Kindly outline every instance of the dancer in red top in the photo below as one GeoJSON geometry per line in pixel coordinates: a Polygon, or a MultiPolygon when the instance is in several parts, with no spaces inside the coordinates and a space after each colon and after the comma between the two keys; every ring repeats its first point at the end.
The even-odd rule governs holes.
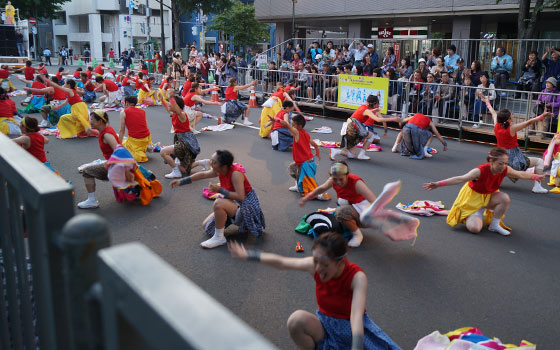
{"type": "Polygon", "coordinates": [[[335,212],[336,219],[352,232],[352,237],[348,242],[348,246],[354,248],[359,246],[363,240],[363,235],[360,229],[366,227],[360,220],[360,215],[369,205],[375,201],[376,197],[360,177],[349,172],[349,168],[346,162],[339,161],[334,163],[330,169],[328,180],[304,197],[300,199],[299,204],[302,207],[307,201],[332,188],[336,191],[338,207],[335,212]]]}
{"type": "MultiPolygon", "coordinates": [[[[92,127],[93,128],[100,132],[98,136],[100,150],[106,160],[110,158],[114,150],[119,146],[120,142],[119,138],[114,129],[109,124],[108,114],[102,110],[95,110],[90,115],[89,121],[92,127]]],[[[104,163],[100,164],[91,165],[83,169],[83,174],[85,186],[88,193],[88,199],[77,204],[77,207],[81,209],[89,209],[99,207],[99,203],[96,198],[95,194],[96,186],[95,179],[104,181],[108,181],[108,171],[104,163]]],[[[133,173],[127,174],[129,180],[133,178],[133,173]]]]}
{"type": "Polygon", "coordinates": [[[174,78],[171,76],[169,76],[164,79],[163,78],[158,90],[159,101],[164,101],[168,103],[171,96],[174,96],[175,92],[174,87],[174,78]]]}
{"type": "Polygon", "coordinates": [[[136,109],[137,99],[135,95],[125,97],[125,109],[120,114],[120,128],[119,135],[123,142],[123,146],[126,147],[137,162],[144,162],[148,161],[146,151],[151,142],[151,134],[147,124],[146,113],[143,109],[137,108],[136,109]],[[128,138],[125,139],[125,135],[128,128],[128,138]]]}
{"type": "Polygon", "coordinates": [[[400,348],[386,333],[371,320],[366,312],[366,303],[368,280],[363,270],[357,265],[348,262],[346,241],[340,234],[329,232],[319,236],[313,243],[313,256],[301,258],[291,258],[263,252],[256,250],[246,250],[243,245],[232,241],[228,246],[232,257],[249,261],[260,262],[278,269],[300,271],[309,273],[315,279],[315,291],[318,308],[315,314],[302,310],[297,310],[288,318],[287,325],[291,337],[298,349],[350,349],[354,350],[371,349],[399,350],[400,348]]]}
{"type": "Polygon", "coordinates": [[[394,145],[392,149],[392,153],[397,153],[400,148],[401,155],[405,156],[410,155],[410,159],[415,159],[419,160],[425,158],[431,158],[432,156],[428,151],[434,135],[436,136],[443,146],[443,151],[447,151],[447,143],[440,134],[431,118],[421,113],[417,113],[412,116],[403,119],[402,122],[407,123],[397,137],[394,145]]]}
{"type": "MultiPolygon", "coordinates": [[[[521,151],[518,144],[517,133],[527,127],[545,119],[547,117],[555,117],[551,112],[547,111],[536,117],[520,123],[513,124],[513,114],[507,109],[500,110],[497,114],[487,98],[483,98],[481,102],[486,103],[488,110],[491,114],[494,122],[494,130],[497,141],[497,146],[506,150],[508,154],[508,165],[514,169],[520,171],[524,171],[532,167],[536,168],[534,172],[539,175],[543,174],[544,167],[544,163],[541,158],[525,156],[521,151]]],[[[541,186],[540,181],[535,181],[531,192],[542,194],[549,192],[541,186]]]]}
{"type": "MultiPolygon", "coordinates": [[[[295,161],[288,166],[288,173],[296,181],[295,185],[289,188],[290,191],[297,192],[304,196],[314,190],[318,186],[315,179],[317,168],[310,146],[315,149],[315,155],[320,161],[320,147],[311,138],[304,128],[306,123],[304,116],[299,113],[292,117],[291,125],[284,120],[280,120],[282,126],[289,130],[293,137],[293,160],[295,161]]],[[[330,200],[328,193],[318,194],[316,198],[320,200],[330,200]]]]}
{"type": "MultiPolygon", "coordinates": [[[[52,101],[48,104],[43,105],[40,109],[41,113],[43,119],[39,125],[40,128],[46,128],[57,124],[60,117],[71,112],[70,106],[67,102],[68,94],[62,90],[56,89],[50,86],[41,89],[29,88],[23,88],[27,91],[48,94],[52,101]],[[55,111],[56,117],[51,118],[52,122],[49,119],[51,111],[55,111]]],[[[58,83],[58,79],[55,77],[51,77],[51,81],[58,83]]]]}
{"type": "Polygon", "coordinates": [[[108,79],[104,79],[100,76],[96,76],[95,80],[99,88],[100,86],[104,95],[98,99],[101,104],[100,104],[99,108],[102,109],[105,107],[120,107],[121,103],[118,97],[118,91],[119,89],[116,83],[108,79]]]}
{"type": "Polygon", "coordinates": [[[48,143],[49,139],[39,133],[39,128],[37,120],[34,118],[27,116],[22,121],[20,127],[23,134],[24,135],[12,140],[25,149],[31,154],[38,160],[46,165],[50,170],[55,171],[47,160],[44,149],[44,145],[48,143]]]}
{"type": "Polygon", "coordinates": [[[201,243],[202,248],[210,249],[223,245],[227,242],[224,233],[225,228],[231,224],[235,224],[240,232],[248,232],[257,237],[261,236],[265,227],[265,222],[258,198],[240,165],[233,162],[234,158],[230,152],[225,150],[217,150],[212,156],[210,161],[211,169],[206,171],[202,171],[178,180],[174,180],[170,183],[171,187],[188,184],[194,181],[219,177],[219,184],[211,183],[208,188],[211,192],[220,193],[224,197],[214,200],[213,211],[203,222],[204,231],[213,237],[201,243]]]}
{"type": "Polygon", "coordinates": [[[226,112],[224,115],[226,123],[232,123],[236,121],[239,116],[243,115],[244,119],[243,124],[248,126],[254,124],[248,120],[249,115],[249,109],[247,105],[243,103],[238,100],[238,91],[245,90],[258,83],[256,80],[251,83],[244,85],[237,85],[237,78],[229,78],[229,86],[225,89],[226,112]]]}
{"type": "Polygon", "coordinates": [[[424,189],[429,191],[440,187],[460,184],[464,183],[447,217],[447,223],[452,227],[460,223],[466,224],[467,231],[478,234],[482,229],[485,223],[490,231],[506,236],[511,234],[501,220],[510,206],[510,197],[505,193],[498,190],[505,176],[516,179],[524,179],[536,181],[541,181],[545,176],[515,170],[508,165],[508,155],[505,149],[499,148],[491,148],[487,158],[488,163],[480,165],[463,175],[424,184],[424,189]]]}
{"type": "Polygon", "coordinates": [[[184,106],[184,110],[189,120],[191,128],[195,134],[201,133],[196,129],[196,126],[200,121],[203,117],[203,113],[199,110],[196,109],[196,102],[205,105],[214,105],[221,106],[220,102],[209,101],[205,99],[201,96],[215,88],[202,89],[202,86],[196,82],[192,82],[190,91],[183,97],[184,106]]]}

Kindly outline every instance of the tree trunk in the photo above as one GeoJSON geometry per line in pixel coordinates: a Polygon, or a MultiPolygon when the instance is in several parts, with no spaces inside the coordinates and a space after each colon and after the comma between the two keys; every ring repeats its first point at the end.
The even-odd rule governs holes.
{"type": "Polygon", "coordinates": [[[531,13],[531,0],[520,0],[519,4],[518,25],[518,38],[525,39],[532,39],[535,35],[536,24],[540,16],[541,8],[543,6],[544,0],[536,0],[534,9],[531,13]]]}
{"type": "Polygon", "coordinates": [[[180,25],[178,13],[179,13],[179,8],[177,3],[176,0],[172,0],[172,14],[173,26],[172,24],[173,30],[173,47],[176,51],[180,51],[181,47],[180,46],[180,25]]]}

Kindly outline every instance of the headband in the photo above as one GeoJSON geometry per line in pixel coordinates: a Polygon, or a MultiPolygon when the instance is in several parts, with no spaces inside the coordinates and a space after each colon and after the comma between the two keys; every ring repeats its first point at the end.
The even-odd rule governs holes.
{"type": "Polygon", "coordinates": [[[347,256],[347,252],[342,255],[338,257],[331,258],[325,255],[320,254],[315,252],[313,252],[313,257],[318,258],[316,259],[325,261],[331,260],[338,261],[346,257],[347,256]]]}
{"type": "Polygon", "coordinates": [[[93,112],[98,116],[106,123],[108,122],[106,118],[105,117],[105,111],[101,109],[97,109],[93,111],[93,112]]]}
{"type": "Polygon", "coordinates": [[[348,167],[348,166],[342,163],[336,163],[332,165],[330,169],[330,174],[333,175],[348,175],[349,172],[348,167]]]}

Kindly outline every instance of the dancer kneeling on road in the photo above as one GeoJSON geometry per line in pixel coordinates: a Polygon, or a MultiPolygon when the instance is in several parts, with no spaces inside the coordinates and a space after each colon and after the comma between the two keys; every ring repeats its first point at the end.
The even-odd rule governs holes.
{"type": "Polygon", "coordinates": [[[129,150],[131,154],[137,162],[147,162],[148,160],[146,153],[148,146],[152,143],[151,138],[151,134],[146,121],[146,112],[142,109],[136,108],[137,101],[137,97],[133,95],[125,96],[125,109],[120,114],[120,125],[119,136],[123,141],[123,146],[129,150]],[[128,130],[128,138],[125,139],[126,130],[128,130]]]}
{"type": "Polygon", "coordinates": [[[495,147],[491,149],[487,158],[488,163],[480,165],[463,175],[435,182],[425,183],[423,186],[425,190],[432,190],[439,187],[465,183],[459,193],[447,217],[447,225],[454,226],[463,222],[469,232],[478,233],[482,230],[484,224],[489,224],[488,230],[506,236],[512,234],[501,221],[510,205],[510,199],[508,195],[498,190],[505,176],[517,179],[526,179],[540,182],[545,176],[515,170],[508,165],[508,155],[505,149],[495,147]]]}
{"type": "Polygon", "coordinates": [[[213,90],[215,88],[202,89],[201,85],[196,82],[192,82],[190,91],[183,97],[184,107],[184,111],[189,119],[190,125],[191,130],[196,134],[201,133],[194,128],[203,117],[203,112],[195,110],[195,106],[197,102],[205,105],[216,105],[221,106],[220,102],[209,101],[204,99],[202,95],[209,91],[213,90]]]}
{"type": "MultiPolygon", "coordinates": [[[[346,149],[338,149],[332,148],[330,154],[331,161],[334,157],[340,154],[349,158],[355,158],[363,160],[367,160],[371,158],[365,155],[365,151],[368,149],[370,144],[374,141],[376,134],[373,133],[373,121],[381,122],[386,126],[386,122],[393,121],[398,122],[401,118],[395,117],[384,118],[379,112],[379,99],[375,96],[369,95],[367,99],[367,105],[362,106],[347,120],[345,130],[342,132],[345,133],[346,149]],[[362,149],[356,155],[356,146],[363,141],[362,149]],[[363,124],[367,122],[371,124],[371,129],[363,124]]],[[[387,134],[385,129],[385,135],[387,134]]]]}
{"type": "Polygon", "coordinates": [[[120,107],[121,105],[119,98],[119,88],[116,83],[108,79],[104,79],[100,75],[95,78],[96,83],[100,86],[104,95],[98,99],[101,104],[99,108],[110,107],[120,107]]]}
{"type": "Polygon", "coordinates": [[[248,120],[249,114],[249,110],[248,106],[244,103],[238,100],[238,91],[247,89],[252,86],[257,84],[256,80],[251,83],[241,86],[237,85],[237,78],[229,78],[229,86],[226,88],[225,93],[226,106],[225,121],[228,123],[232,123],[237,120],[238,117],[242,115],[244,116],[243,124],[248,126],[254,124],[248,120]]]}
{"type": "Polygon", "coordinates": [[[428,117],[421,113],[417,113],[402,120],[407,123],[398,135],[392,150],[394,153],[398,152],[398,148],[400,147],[401,155],[405,156],[410,155],[410,159],[416,159],[431,158],[432,156],[428,151],[428,146],[431,144],[434,133],[443,146],[443,151],[447,151],[447,143],[441,136],[432,120],[428,117]]]}
{"type": "MultiPolygon", "coordinates": [[[[544,165],[543,159],[534,157],[526,157],[521,151],[518,144],[517,132],[527,127],[545,119],[547,117],[555,117],[552,113],[546,111],[539,116],[517,124],[513,124],[513,114],[507,109],[502,109],[497,114],[487,99],[483,97],[483,100],[491,114],[494,122],[494,130],[497,141],[497,146],[506,150],[508,154],[508,165],[515,170],[524,171],[531,167],[535,167],[534,174],[543,175],[544,165]]],[[[535,181],[531,192],[543,194],[549,191],[542,187],[539,181],[535,181]]]]}
{"type": "Polygon", "coordinates": [[[291,114],[294,109],[294,103],[291,101],[284,101],[282,105],[282,110],[279,111],[273,119],[268,122],[272,124],[272,130],[270,134],[272,146],[273,149],[278,151],[285,152],[292,145],[293,141],[292,135],[288,129],[283,126],[291,123],[291,114]],[[283,120],[285,124],[281,123],[283,120]]]}
{"type": "Polygon", "coordinates": [[[60,90],[63,90],[68,96],[67,100],[71,107],[71,113],[61,116],[58,123],[59,135],[61,139],[71,138],[77,136],[83,137],[88,136],[93,133],[98,133],[92,131],[88,116],[88,106],[84,103],[76,90],[76,81],[67,78],[66,84],[62,87],[54,82],[47,80],[48,85],[60,90]]]}
{"type": "MultiPolygon", "coordinates": [[[[115,131],[108,123],[109,122],[107,113],[103,110],[96,110],[90,114],[90,122],[93,128],[99,131],[99,146],[104,158],[108,160],[112,155],[114,150],[119,146],[120,142],[119,138],[115,131]]],[[[99,164],[91,165],[83,169],[83,174],[85,186],[88,193],[88,199],[77,204],[78,208],[85,209],[95,208],[99,207],[99,203],[96,198],[95,194],[96,186],[95,179],[104,181],[108,181],[108,171],[105,164],[99,164]]]]}
{"type": "Polygon", "coordinates": [[[233,163],[234,157],[228,150],[217,150],[210,159],[211,170],[202,171],[178,180],[174,180],[170,183],[171,187],[188,184],[194,181],[218,177],[220,184],[209,184],[209,191],[223,194],[224,198],[215,199],[213,206],[213,212],[202,223],[204,231],[213,237],[201,243],[201,247],[209,249],[217,247],[226,243],[224,232],[225,228],[231,224],[235,224],[240,232],[248,232],[257,237],[261,236],[265,227],[265,222],[258,197],[244,174],[240,165],[233,163]]]}
{"type": "Polygon", "coordinates": [[[190,175],[192,165],[197,156],[200,152],[200,147],[195,135],[193,134],[189,119],[184,111],[184,101],[178,96],[173,96],[170,100],[170,104],[163,102],[164,106],[170,114],[173,128],[175,133],[174,138],[174,144],[163,148],[160,153],[165,162],[173,169],[171,173],[165,175],[166,178],[180,178],[183,174],[190,175]],[[171,157],[173,154],[176,158],[175,160],[171,157]]]}
{"type": "Polygon", "coordinates": [[[332,188],[336,191],[338,207],[335,212],[336,219],[352,232],[352,237],[348,242],[348,246],[354,248],[359,246],[363,239],[363,235],[360,229],[367,227],[360,222],[360,215],[369,205],[375,201],[376,197],[360,177],[349,172],[349,168],[346,162],[340,161],[334,163],[331,167],[329,172],[330,176],[328,180],[304,197],[299,202],[299,206],[303,206],[307,201],[332,188]]]}
{"type": "Polygon", "coordinates": [[[262,252],[258,250],[246,250],[243,245],[233,242],[228,245],[232,257],[249,261],[260,262],[278,269],[286,269],[307,272],[314,277],[318,309],[315,314],[302,310],[298,310],[292,313],[288,319],[287,325],[291,338],[299,349],[346,349],[359,350],[368,349],[399,350],[400,348],[382,329],[373,322],[365,311],[368,282],[365,273],[359,266],[348,261],[346,241],[339,233],[329,232],[318,237],[313,244],[313,257],[293,258],[280,256],[275,254],[262,252]]]}

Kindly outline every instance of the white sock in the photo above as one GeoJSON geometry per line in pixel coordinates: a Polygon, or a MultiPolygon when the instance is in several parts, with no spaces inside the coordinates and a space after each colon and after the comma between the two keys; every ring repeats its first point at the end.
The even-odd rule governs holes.
{"type": "Polygon", "coordinates": [[[93,193],[88,193],[88,200],[92,201],[96,201],[96,199],[95,192],[91,192],[93,193]]]}
{"type": "Polygon", "coordinates": [[[220,238],[224,237],[224,232],[225,228],[220,228],[222,229],[215,228],[215,232],[213,238],[216,237],[216,238],[220,238]]]}
{"type": "Polygon", "coordinates": [[[500,223],[501,219],[499,218],[493,218],[489,227],[488,226],[489,231],[496,232],[502,235],[507,236],[511,234],[511,232],[507,230],[500,226],[500,223]]]}
{"type": "Polygon", "coordinates": [[[499,218],[492,218],[490,226],[493,227],[500,226],[500,223],[501,219],[499,218]]]}
{"type": "Polygon", "coordinates": [[[352,248],[354,248],[359,247],[363,240],[363,235],[360,229],[358,228],[356,231],[352,232],[352,237],[348,242],[348,246],[352,248]]]}

